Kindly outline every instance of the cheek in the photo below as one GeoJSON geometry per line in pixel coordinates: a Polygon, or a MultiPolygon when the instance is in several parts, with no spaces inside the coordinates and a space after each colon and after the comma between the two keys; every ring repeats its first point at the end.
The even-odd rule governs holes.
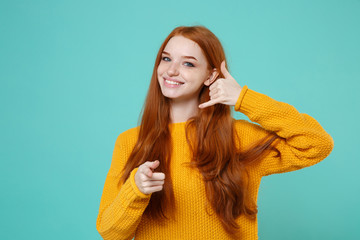
{"type": "Polygon", "coordinates": [[[206,79],[206,75],[202,73],[198,73],[200,74],[196,74],[196,76],[194,76],[194,82],[195,80],[197,84],[202,85],[206,79]]]}
{"type": "Polygon", "coordinates": [[[164,64],[162,64],[160,63],[157,68],[157,74],[160,75],[164,72],[164,64]]]}

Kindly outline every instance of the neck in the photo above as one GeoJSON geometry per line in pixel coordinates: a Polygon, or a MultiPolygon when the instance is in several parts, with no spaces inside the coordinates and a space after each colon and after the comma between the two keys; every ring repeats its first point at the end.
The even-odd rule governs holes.
{"type": "Polygon", "coordinates": [[[194,99],[190,101],[172,101],[171,104],[170,115],[172,124],[173,123],[185,122],[187,121],[192,117],[196,116],[198,112],[198,107],[199,103],[197,99],[194,99]]]}

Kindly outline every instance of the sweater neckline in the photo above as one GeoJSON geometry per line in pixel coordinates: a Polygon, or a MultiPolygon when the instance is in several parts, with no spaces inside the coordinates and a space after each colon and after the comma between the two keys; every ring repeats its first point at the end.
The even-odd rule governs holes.
{"type": "Polygon", "coordinates": [[[188,122],[186,121],[187,122],[183,122],[171,123],[168,125],[170,130],[179,130],[184,129],[186,125],[188,122]]]}
{"type": "Polygon", "coordinates": [[[184,125],[189,121],[184,121],[186,122],[181,122],[171,123],[168,125],[184,125]]]}

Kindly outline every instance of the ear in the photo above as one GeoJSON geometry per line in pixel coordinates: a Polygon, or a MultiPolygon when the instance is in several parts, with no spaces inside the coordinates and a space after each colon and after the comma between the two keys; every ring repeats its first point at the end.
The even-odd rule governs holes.
{"type": "Polygon", "coordinates": [[[216,68],[214,68],[207,79],[205,80],[204,85],[209,86],[216,80],[219,74],[219,73],[216,68]]]}

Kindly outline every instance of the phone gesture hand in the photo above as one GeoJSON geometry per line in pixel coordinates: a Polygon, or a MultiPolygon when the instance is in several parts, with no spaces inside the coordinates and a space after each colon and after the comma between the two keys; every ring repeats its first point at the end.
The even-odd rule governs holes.
{"type": "Polygon", "coordinates": [[[235,105],[241,92],[242,88],[230,74],[227,70],[225,66],[225,62],[224,60],[221,64],[221,71],[223,74],[225,78],[220,78],[216,80],[212,85],[211,83],[209,90],[210,100],[207,102],[203,103],[199,105],[199,108],[205,108],[219,103],[222,104],[233,106],[235,105]]]}

